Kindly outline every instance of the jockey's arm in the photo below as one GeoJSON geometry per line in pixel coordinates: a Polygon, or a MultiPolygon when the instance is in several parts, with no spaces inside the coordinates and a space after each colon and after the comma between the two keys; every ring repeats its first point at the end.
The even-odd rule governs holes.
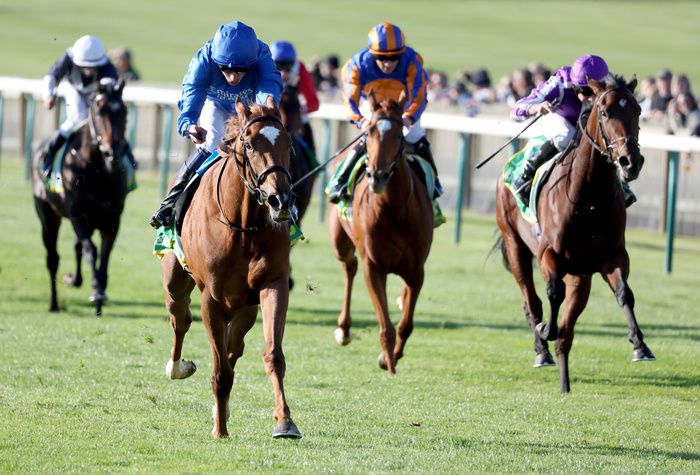
{"type": "Polygon", "coordinates": [[[352,62],[351,58],[343,67],[341,74],[343,82],[343,102],[348,116],[348,120],[361,129],[364,119],[359,109],[359,105],[362,87],[359,70],[352,62]]]}

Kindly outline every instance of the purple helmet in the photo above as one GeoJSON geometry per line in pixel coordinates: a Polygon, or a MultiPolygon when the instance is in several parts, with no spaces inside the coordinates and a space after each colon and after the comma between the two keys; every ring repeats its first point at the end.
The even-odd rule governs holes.
{"type": "Polygon", "coordinates": [[[587,54],[576,59],[572,66],[571,73],[572,82],[577,86],[588,86],[588,79],[599,81],[609,74],[609,69],[604,59],[598,56],[587,54]]]}

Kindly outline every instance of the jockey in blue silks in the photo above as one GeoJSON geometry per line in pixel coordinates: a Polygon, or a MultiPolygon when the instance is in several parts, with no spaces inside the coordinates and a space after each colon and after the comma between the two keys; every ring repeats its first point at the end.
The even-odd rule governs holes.
{"type": "Polygon", "coordinates": [[[539,125],[548,139],[536,154],[526,161],[522,175],[516,178],[513,183],[513,188],[523,203],[528,203],[532,180],[538,167],[542,165],[568,146],[576,135],[577,123],[584,104],[590,103],[593,93],[588,84],[589,79],[600,81],[609,76],[609,69],[604,59],[598,56],[587,54],[576,59],[571,67],[565,66],[556,71],[548,80],[542,83],[527,96],[516,102],[511,111],[511,118],[521,122],[531,116],[547,114],[539,125]]]}
{"type": "Polygon", "coordinates": [[[272,97],[279,104],[283,84],[267,45],[258,39],[253,29],[241,22],[233,22],[219,26],[212,40],[207,41],[192,59],[183,81],[181,97],[178,106],[181,112],[178,121],[178,133],[198,145],[178,172],[176,181],[158,209],[151,218],[150,223],[155,228],[172,225],[174,204],[198,168],[216,149],[224,138],[226,122],[235,113],[235,103],[237,98],[243,102],[265,104],[268,97],[272,97]]]}

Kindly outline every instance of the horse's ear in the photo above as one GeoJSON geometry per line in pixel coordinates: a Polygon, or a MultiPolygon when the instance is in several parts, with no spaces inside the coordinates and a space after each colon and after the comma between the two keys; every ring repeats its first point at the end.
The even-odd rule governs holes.
{"type": "Polygon", "coordinates": [[[404,110],[407,98],[406,94],[404,89],[402,89],[398,99],[398,103],[400,107],[401,111],[403,111],[404,110]]]}
{"type": "Polygon", "coordinates": [[[636,74],[634,74],[631,79],[627,84],[627,88],[631,91],[629,92],[634,92],[634,91],[638,84],[638,82],[636,74]]]}
{"type": "Polygon", "coordinates": [[[367,95],[367,99],[370,107],[373,111],[377,109],[378,105],[375,93],[374,88],[371,88],[368,93],[367,95]]]}
{"type": "Polygon", "coordinates": [[[598,95],[605,90],[605,88],[604,83],[602,83],[596,80],[592,79],[588,79],[588,83],[591,88],[596,95],[598,95]]]}
{"type": "Polygon", "coordinates": [[[267,108],[277,110],[278,108],[278,106],[273,96],[269,95],[268,94],[266,101],[266,106],[267,108]]]}
{"type": "Polygon", "coordinates": [[[238,116],[243,118],[243,119],[247,121],[247,113],[248,111],[245,105],[240,99],[239,97],[236,97],[235,108],[238,116]]]}

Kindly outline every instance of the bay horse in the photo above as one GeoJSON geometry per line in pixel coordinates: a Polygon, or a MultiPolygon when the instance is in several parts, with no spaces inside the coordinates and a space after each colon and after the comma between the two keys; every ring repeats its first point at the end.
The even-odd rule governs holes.
{"type": "Polygon", "coordinates": [[[172,379],[185,379],[197,370],[193,362],[181,359],[184,336],[191,325],[190,296],[195,284],[201,292],[201,313],[213,355],[211,386],[215,397],[213,437],[218,438],[228,436],[229,398],[233,383],[235,363],[243,355],[245,334],[253,327],[260,305],[265,343],[263,359],[266,372],[273,385],[275,400],[273,416],[277,422],[272,437],[299,438],[301,434],[292,420],[284,391],[285,360],[282,348],[282,341],[288,304],[288,287],[290,240],[287,222],[291,216],[292,197],[289,167],[291,138],[282,126],[275,101],[271,97],[265,106],[255,104],[249,107],[237,100],[235,108],[237,115],[229,119],[224,140],[219,148],[222,158],[204,174],[183,221],[181,238],[188,271],[183,268],[174,254],[167,254],[161,262],[165,302],[174,332],[174,342],[165,373],[172,379]]]}
{"type": "MultiPolygon", "coordinates": [[[[366,146],[367,155],[366,178],[357,183],[352,200],[352,222],[341,219],[335,209],[331,207],[329,217],[330,236],[335,256],[342,262],[345,276],[345,293],[343,307],[338,319],[334,337],[339,344],[346,345],[351,341],[351,320],[350,306],[353,280],[358,266],[355,250],[360,252],[365,281],[377,316],[382,352],[379,356],[379,365],[391,375],[395,374],[397,362],[403,355],[405,345],[413,329],[413,318],[415,306],[424,281],[424,266],[430,250],[433,236],[433,216],[431,199],[426,188],[408,163],[405,155],[402,116],[406,99],[402,92],[399,100],[377,100],[373,91],[367,95],[372,114],[367,131],[366,146]],[[387,301],[386,283],[389,272],[402,277],[402,314],[396,331],[390,318],[387,301]]],[[[335,162],[336,168],[346,154],[341,154],[335,162]]]]}
{"type": "Polygon", "coordinates": [[[634,313],[634,296],[627,282],[631,263],[625,245],[626,211],[624,195],[619,180],[632,181],[638,177],[644,161],[638,143],[640,107],[633,94],[637,81],[635,77],[627,84],[621,77],[611,78],[606,82],[588,81],[594,93],[590,114],[585,127],[579,118],[581,142],[569,153],[558,159],[537,200],[537,213],[540,233],[522,217],[512,194],[500,178],[497,186],[496,215],[501,234],[501,251],[523,295],[525,315],[535,335],[535,367],[554,364],[546,342],[556,340],[556,353],[559,366],[561,393],[570,392],[568,358],[573,340],[575,323],[587,304],[593,274],[600,273],[613,292],[627,320],[634,361],[656,359],[645,343],[634,313]],[[545,282],[551,313],[549,321],[543,322],[542,303],[536,293],[533,278],[533,256],[537,261],[545,282]],[[563,304],[563,317],[557,324],[558,312],[563,304]]]}
{"type": "MultiPolygon", "coordinates": [[[[298,95],[298,89],[290,86],[285,86],[281,95],[279,108],[282,121],[288,133],[292,136],[293,152],[290,160],[291,166],[292,182],[295,183],[312,170],[307,156],[308,152],[299,139],[306,141],[307,137],[303,137],[304,125],[302,115],[302,107],[298,95]]],[[[294,187],[295,203],[298,213],[298,223],[300,223],[307,209],[312,196],[315,176],[311,176],[301,183],[294,187]]]]}
{"type": "Polygon", "coordinates": [[[59,260],[57,249],[57,239],[62,217],[67,217],[72,224],[76,237],[74,248],[76,259],[76,273],[64,275],[64,284],[80,287],[83,281],[81,262],[84,254],[92,271],[92,293],[90,299],[95,305],[95,315],[101,315],[106,296],[109,258],[119,230],[121,217],[127,193],[127,175],[119,154],[126,146],[126,137],[127,108],[121,97],[125,83],[122,79],[115,85],[107,80],[97,84],[89,102],[88,120],[68,141],[60,172],[63,191],[57,192],[48,190],[38,170],[47,141],[42,142],[34,156],[33,163],[32,184],[35,208],[41,222],[43,242],[47,252],[46,264],[50,277],[50,312],[59,311],[57,297],[56,282],[59,260]],[[91,237],[95,231],[100,231],[101,243],[99,253],[91,237]]]}

